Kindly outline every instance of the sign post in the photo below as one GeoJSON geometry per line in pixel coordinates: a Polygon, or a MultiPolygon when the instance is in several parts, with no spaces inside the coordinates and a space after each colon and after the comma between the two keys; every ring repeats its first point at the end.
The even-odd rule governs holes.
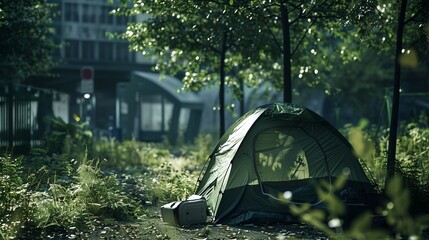
{"type": "Polygon", "coordinates": [[[81,93],[86,94],[92,94],[94,91],[94,71],[93,67],[86,66],[81,68],[81,93]]]}
{"type": "Polygon", "coordinates": [[[83,67],[82,67],[80,72],[81,76],[81,93],[83,94],[83,98],[81,104],[82,111],[81,114],[83,118],[84,116],[85,121],[89,123],[90,128],[94,128],[95,124],[95,96],[91,96],[94,92],[94,71],[93,67],[89,66],[85,66],[83,67]]]}

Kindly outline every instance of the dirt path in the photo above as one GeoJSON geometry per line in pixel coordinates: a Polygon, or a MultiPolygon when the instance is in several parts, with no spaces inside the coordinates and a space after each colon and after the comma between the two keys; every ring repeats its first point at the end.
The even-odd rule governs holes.
{"type": "Polygon", "coordinates": [[[197,240],[214,239],[212,240],[235,239],[285,239],[326,239],[328,238],[315,229],[311,227],[304,225],[293,224],[289,225],[263,226],[248,225],[238,226],[230,226],[210,223],[186,227],[178,227],[172,226],[162,221],[161,216],[157,213],[158,209],[156,208],[151,209],[153,216],[144,220],[140,229],[143,239],[162,239],[185,240],[193,239],[197,240]]]}

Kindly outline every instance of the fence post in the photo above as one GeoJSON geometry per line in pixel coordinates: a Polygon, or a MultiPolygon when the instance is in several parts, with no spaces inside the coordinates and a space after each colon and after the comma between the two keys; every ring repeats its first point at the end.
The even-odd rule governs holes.
{"type": "Polygon", "coordinates": [[[7,110],[7,128],[8,144],[7,151],[5,152],[12,154],[13,150],[14,132],[14,124],[13,120],[14,120],[13,116],[14,100],[14,87],[12,82],[7,83],[7,98],[6,102],[7,110]]]}

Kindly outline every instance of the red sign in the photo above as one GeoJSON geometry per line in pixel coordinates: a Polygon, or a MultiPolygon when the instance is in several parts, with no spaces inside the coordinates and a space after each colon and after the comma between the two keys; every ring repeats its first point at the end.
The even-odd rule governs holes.
{"type": "Polygon", "coordinates": [[[93,67],[82,67],[81,70],[81,79],[84,80],[93,80],[94,76],[94,72],[93,67]]]}

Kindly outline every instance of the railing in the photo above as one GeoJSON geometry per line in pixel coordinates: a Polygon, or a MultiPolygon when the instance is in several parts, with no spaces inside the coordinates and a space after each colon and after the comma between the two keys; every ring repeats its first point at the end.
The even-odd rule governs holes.
{"type": "Polygon", "coordinates": [[[32,87],[20,84],[0,82],[0,148],[1,154],[7,153],[22,154],[28,153],[32,147],[41,146],[43,137],[46,128],[43,118],[46,116],[60,116],[68,120],[68,95],[51,90],[32,87]]]}

